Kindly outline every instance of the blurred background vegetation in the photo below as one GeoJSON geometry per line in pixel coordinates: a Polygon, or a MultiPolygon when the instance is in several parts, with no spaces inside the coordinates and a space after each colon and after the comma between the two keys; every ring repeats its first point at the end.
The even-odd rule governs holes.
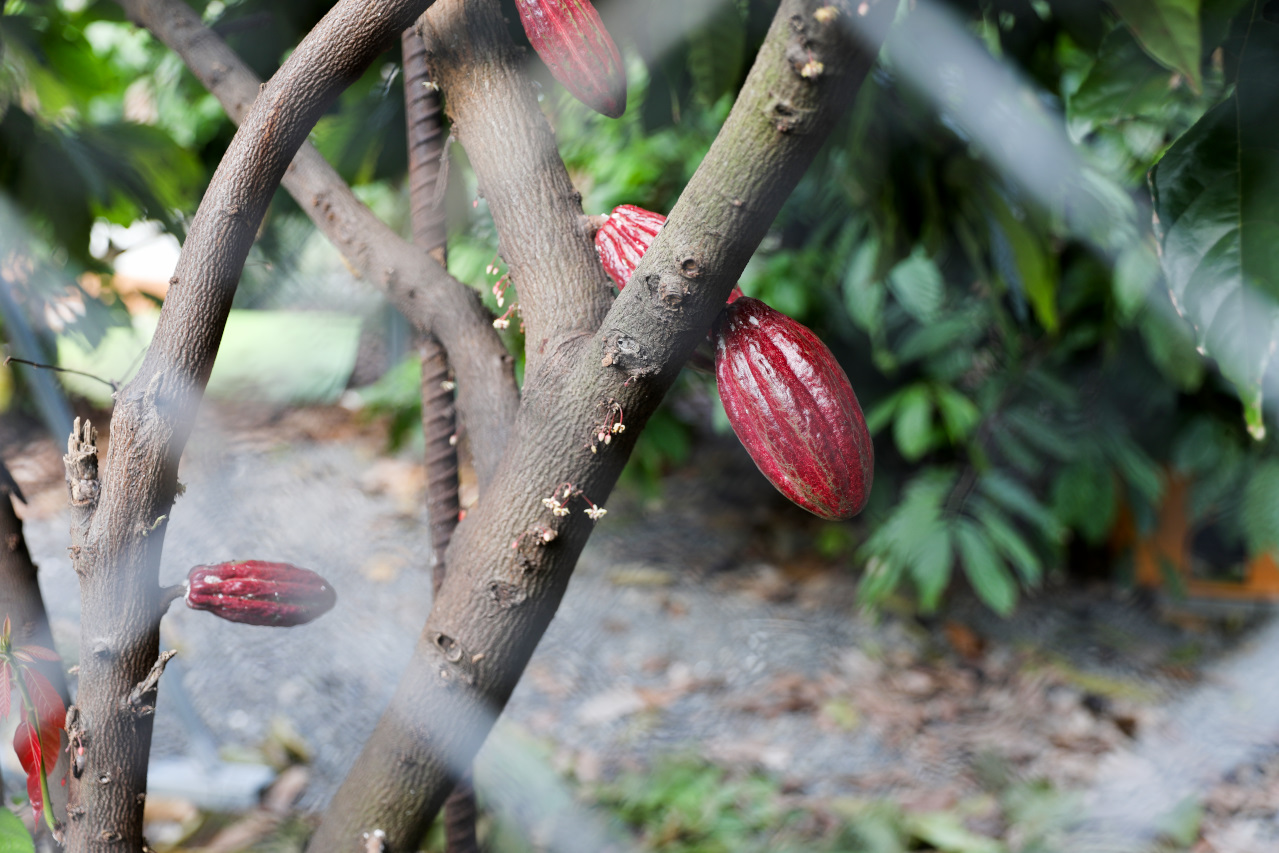
{"type": "MultiPolygon", "coordinates": [[[[1279,460],[1266,430],[1270,350],[1276,334],[1275,183],[1279,42],[1273,31],[1279,4],[1236,0],[966,0],[904,16],[858,100],[784,209],[740,281],[743,290],[815,329],[845,365],[876,438],[877,472],[872,504],[860,520],[815,531],[824,553],[863,573],[862,598],[871,605],[897,595],[927,613],[960,578],[1002,614],[1047,575],[1095,565],[1124,581],[1131,563],[1115,545],[1117,529],[1153,530],[1171,482],[1189,484],[1186,519],[1199,560],[1227,574],[1279,542],[1279,460]],[[960,53],[932,52],[933,38],[960,53]]],[[[8,2],[0,23],[0,264],[4,332],[13,352],[25,326],[46,361],[73,344],[91,355],[113,329],[135,326],[111,266],[117,251],[103,227],[149,220],[177,239],[234,132],[216,102],[164,47],[126,21],[110,1],[8,2]]],[[[598,5],[627,58],[632,89],[621,120],[604,120],[571,99],[530,54],[530,69],[588,214],[625,202],[667,213],[721,126],[777,5],[767,0],[653,1],[598,5]]],[[[365,331],[330,328],[340,363],[358,360],[352,334],[380,346],[380,369],[359,378],[361,406],[393,415],[402,441],[416,429],[417,378],[408,330],[356,284],[294,203],[281,192],[270,210],[235,300],[244,311],[358,308],[365,331]]],[[[403,95],[394,51],[349,89],[311,137],[378,214],[407,232],[403,95]]],[[[698,443],[727,430],[710,377],[688,371],[637,446],[626,480],[641,490],[687,460],[698,443]]],[[[268,77],[329,3],[194,2],[261,77],[268,77]]],[[[496,232],[459,146],[453,146],[448,197],[451,270],[493,301],[496,232]]],[[[36,410],[35,373],[9,365],[0,376],[0,407],[36,410]]],[[[128,357],[106,371],[122,380],[128,357]]],[[[524,41],[513,6],[513,36],[524,41]]],[[[518,323],[508,341],[519,352],[518,323]]]]}

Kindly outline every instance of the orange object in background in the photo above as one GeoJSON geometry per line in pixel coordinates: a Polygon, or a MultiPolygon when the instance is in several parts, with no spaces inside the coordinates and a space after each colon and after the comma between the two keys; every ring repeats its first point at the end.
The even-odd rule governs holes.
{"type": "MultiPolygon", "coordinates": [[[[1194,538],[1187,512],[1189,482],[1182,476],[1169,471],[1155,530],[1147,534],[1138,532],[1131,510],[1126,506],[1121,507],[1112,536],[1112,544],[1118,549],[1133,548],[1136,584],[1144,588],[1156,589],[1167,585],[1167,570],[1175,571],[1188,598],[1239,601],[1279,601],[1279,564],[1269,552],[1246,560],[1242,582],[1207,580],[1196,576],[1197,560],[1192,548],[1194,538]]],[[[1209,566],[1219,570],[1228,566],[1209,566]]]]}

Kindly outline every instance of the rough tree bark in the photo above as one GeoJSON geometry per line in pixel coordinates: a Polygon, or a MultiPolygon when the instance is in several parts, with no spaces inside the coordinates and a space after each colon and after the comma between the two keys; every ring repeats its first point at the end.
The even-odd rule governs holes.
{"type": "MultiPolygon", "coordinates": [[[[575,195],[524,78],[520,75],[493,0],[442,0],[443,9],[423,22],[439,79],[452,73],[448,104],[494,212],[531,331],[525,393],[508,442],[508,421],[472,435],[505,452],[486,478],[483,500],[457,531],[447,555],[450,572],[402,684],[312,843],[313,850],[354,849],[377,829],[393,851],[414,845],[447,793],[452,768],[470,762],[555,611],[590,529],[582,500],[604,501],[637,435],[704,332],[783,202],[864,77],[875,51],[859,50],[845,25],[857,16],[891,16],[888,0],[860,4],[785,0],[734,111],[625,293],[609,308],[609,296],[575,195]],[[586,451],[586,441],[613,402],[624,408],[628,430],[597,456],[586,451]],[[553,515],[545,501],[571,491],[569,516],[553,515]]],[[[72,791],[95,807],[72,822],[74,850],[140,843],[140,800],[151,721],[118,704],[157,657],[156,573],[164,520],[176,490],[176,466],[220,336],[234,284],[269,194],[306,131],[340,84],[405,25],[408,4],[368,5],[343,0],[297,50],[254,104],[194,221],[154,343],[136,380],[121,393],[112,427],[111,455],[99,496],[91,429],[78,429],[67,463],[76,511],[72,550],[86,603],[82,659],[93,663],[92,679],[82,666],[82,688],[93,682],[76,729],[93,763],[72,791]],[[118,767],[120,777],[97,777],[118,767]]],[[[361,234],[335,230],[333,237],[354,264],[373,273],[401,305],[429,295],[441,337],[452,331],[466,348],[467,298],[423,283],[406,283],[392,258],[422,257],[366,243],[361,234]]],[[[312,198],[321,220],[359,221],[330,184],[312,198]]],[[[467,401],[459,364],[459,408],[470,425],[480,420],[467,401]]]]}
{"type": "MultiPolygon", "coordinates": [[[[569,502],[570,516],[554,515],[544,501],[568,490],[602,504],[614,483],[638,433],[701,338],[778,211],[869,70],[878,46],[861,47],[848,23],[858,17],[875,18],[877,34],[893,10],[887,0],[859,5],[784,0],[729,119],[631,281],[605,317],[593,327],[595,272],[584,262],[555,291],[586,295],[587,307],[560,314],[551,306],[529,346],[546,347],[539,367],[528,372],[515,432],[492,484],[456,533],[448,553],[448,577],[396,694],[310,842],[313,853],[354,850],[369,833],[381,833],[390,851],[411,849],[442,802],[454,770],[472,760],[555,611],[591,527],[581,497],[569,502]],[[600,455],[586,451],[586,440],[614,401],[623,407],[628,429],[600,455]],[[568,334],[554,339],[555,320],[568,326],[568,334]]],[[[473,154],[471,148],[516,136],[506,122],[528,134],[534,124],[526,80],[510,70],[514,58],[495,3],[485,0],[440,0],[420,25],[450,112],[492,206],[504,249],[537,225],[499,208],[521,209],[546,186],[543,175],[524,175],[532,191],[500,191],[527,162],[473,154]],[[477,115],[465,114],[473,98],[477,115]]],[[[577,200],[572,192],[549,192],[543,203],[576,213],[577,200]]],[[[590,247],[585,228],[574,224],[557,235],[590,247]]],[[[531,313],[538,297],[536,283],[520,296],[531,313]]]]}
{"type": "Polygon", "coordinates": [[[81,584],[81,664],[76,713],[68,718],[68,735],[86,751],[71,776],[66,846],[72,851],[141,850],[147,767],[153,723],[154,695],[138,696],[133,690],[159,671],[159,623],[165,605],[157,579],[166,523],[178,490],[177,466],[212,366],[244,261],[269,201],[293,156],[324,109],[427,7],[429,0],[390,2],[339,0],[257,97],[222,161],[191,224],[152,343],[135,378],[117,394],[105,471],[98,478],[94,430],[77,423],[66,460],[73,511],[71,556],[81,584]]]}

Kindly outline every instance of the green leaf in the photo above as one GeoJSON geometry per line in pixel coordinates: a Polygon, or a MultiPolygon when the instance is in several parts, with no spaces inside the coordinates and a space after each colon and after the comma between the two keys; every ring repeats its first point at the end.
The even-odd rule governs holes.
{"type": "Polygon", "coordinates": [[[731,4],[725,4],[702,27],[688,35],[687,63],[695,94],[704,105],[713,105],[722,97],[735,91],[740,82],[745,55],[746,27],[741,13],[731,4]]]}
{"type": "Polygon", "coordinates": [[[1100,465],[1094,460],[1081,459],[1067,466],[1057,478],[1053,489],[1053,504],[1056,515],[1064,523],[1079,531],[1086,541],[1093,545],[1100,545],[1111,531],[1117,507],[1117,498],[1113,476],[1107,465],[1100,465]]]}
{"type": "Polygon", "coordinates": [[[895,392],[888,397],[879,401],[866,413],[865,420],[868,431],[873,435],[877,434],[880,430],[891,422],[904,393],[904,390],[895,392]]]}
{"type": "Polygon", "coordinates": [[[1014,566],[1024,583],[1028,585],[1037,585],[1042,577],[1042,563],[1034,551],[1003,513],[981,497],[971,499],[974,516],[984,527],[989,537],[1001,554],[1014,566]]]}
{"type": "Polygon", "coordinates": [[[1021,484],[999,471],[991,470],[982,475],[978,483],[979,491],[1007,510],[1037,526],[1044,537],[1055,542],[1060,540],[1063,532],[1060,524],[1054,515],[1050,512],[1021,484]]]}
{"type": "MultiPolygon", "coordinates": [[[[1060,324],[1056,302],[1057,276],[1041,236],[1026,222],[1015,214],[1004,200],[993,194],[990,206],[997,227],[1011,254],[1011,264],[1000,264],[1000,271],[1010,286],[1023,293],[1029,302],[1039,323],[1050,333],[1056,333],[1060,324]]],[[[999,238],[992,234],[992,243],[999,238]]]]}
{"type": "Polygon", "coordinates": [[[889,273],[888,284],[894,296],[905,311],[920,322],[931,323],[937,318],[943,300],[943,281],[939,268],[921,247],[917,246],[909,257],[897,264],[889,273]]]}
{"type": "Polygon", "coordinates": [[[935,441],[933,426],[933,401],[927,385],[918,384],[904,390],[898,403],[894,423],[894,439],[900,452],[908,461],[915,462],[933,448],[935,441]]]}
{"type": "Polygon", "coordinates": [[[14,813],[4,808],[0,808],[0,853],[34,853],[34,842],[32,836],[23,823],[14,813]]]}
{"type": "Polygon", "coordinates": [[[1005,616],[1011,613],[1016,603],[1017,593],[1016,583],[998,557],[985,533],[970,520],[962,518],[956,521],[955,533],[965,574],[981,600],[998,613],[1005,616]]]}
{"type": "Polygon", "coordinates": [[[973,430],[981,422],[981,413],[977,406],[962,393],[949,386],[941,385],[935,388],[937,406],[952,444],[958,444],[966,440],[973,430]]]}
{"type": "Polygon", "coordinates": [[[1184,75],[1195,93],[1202,91],[1201,56],[1201,35],[1199,18],[1200,0],[1111,0],[1113,6],[1150,56],[1168,68],[1184,75]]]}
{"type": "MultiPolygon", "coordinates": [[[[1250,24],[1240,55],[1235,94],[1208,112],[1171,147],[1152,172],[1151,184],[1163,241],[1162,263],[1176,306],[1193,325],[1200,347],[1216,359],[1224,375],[1236,385],[1245,404],[1260,404],[1262,382],[1279,328],[1279,146],[1279,86],[1279,26],[1258,20],[1250,24]]],[[[1254,419],[1249,426],[1255,430],[1260,424],[1254,419]]]]}
{"type": "Polygon", "coordinates": [[[1088,121],[1094,124],[1112,124],[1132,117],[1157,115],[1167,108],[1170,86],[1169,73],[1145,53],[1126,27],[1117,26],[1108,33],[1099,48],[1095,62],[1079,87],[1069,98],[1068,117],[1072,120],[1088,121]]]}
{"type": "Polygon", "coordinates": [[[843,283],[845,305],[855,323],[868,332],[874,332],[881,327],[885,290],[882,283],[874,279],[879,249],[879,239],[871,234],[854,252],[849,260],[843,283]]]}
{"type": "Polygon", "coordinates": [[[1144,241],[1122,250],[1114,265],[1112,289],[1121,322],[1130,323],[1144,305],[1151,290],[1159,278],[1159,260],[1153,247],[1144,241]]]}
{"type": "Polygon", "coordinates": [[[1269,460],[1261,464],[1249,479],[1245,489],[1242,510],[1242,522],[1250,553],[1257,554],[1279,548],[1279,461],[1269,460]]]}
{"type": "Polygon", "coordinates": [[[920,609],[926,613],[933,612],[939,603],[942,594],[950,582],[952,559],[951,533],[946,525],[938,522],[926,531],[917,531],[918,543],[913,550],[908,564],[911,576],[920,594],[920,609]]]}

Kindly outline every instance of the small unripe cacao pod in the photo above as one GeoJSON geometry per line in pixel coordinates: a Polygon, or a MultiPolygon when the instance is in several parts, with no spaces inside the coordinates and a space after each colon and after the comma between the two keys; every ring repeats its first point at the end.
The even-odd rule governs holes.
{"type": "MultiPolygon", "coordinates": [[[[631,277],[644,253],[650,248],[666,219],[663,215],[632,205],[627,204],[616,207],[596,233],[595,248],[604,268],[621,291],[631,277]]],[[[729,305],[744,294],[735,286],[727,300],[729,305]]]]}
{"type": "Polygon", "coordinates": [[[624,114],[626,103],[626,78],[619,52],[590,0],[516,0],[516,5],[527,37],[554,77],[580,101],[605,116],[616,118],[624,114]]]}
{"type": "Polygon", "coordinates": [[[809,329],[756,299],[742,296],[724,309],[714,327],[717,387],[732,428],[763,474],[788,499],[816,515],[833,520],[851,518],[864,508],[873,482],[873,446],[863,415],[847,376],[830,351],[809,329]]]}
{"type": "Polygon", "coordinates": [[[336,594],[332,586],[322,577],[314,572],[285,563],[249,560],[197,566],[189,572],[185,601],[191,609],[208,611],[226,620],[256,625],[289,627],[310,622],[331,609],[336,604],[336,594]]]}

